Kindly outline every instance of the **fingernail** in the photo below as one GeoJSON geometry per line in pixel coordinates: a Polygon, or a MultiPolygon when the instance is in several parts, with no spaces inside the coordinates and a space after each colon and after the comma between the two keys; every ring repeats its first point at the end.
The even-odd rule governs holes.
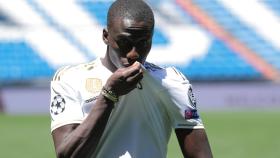
{"type": "Polygon", "coordinates": [[[133,65],[135,65],[139,64],[138,60],[137,62],[136,60],[133,65]]]}

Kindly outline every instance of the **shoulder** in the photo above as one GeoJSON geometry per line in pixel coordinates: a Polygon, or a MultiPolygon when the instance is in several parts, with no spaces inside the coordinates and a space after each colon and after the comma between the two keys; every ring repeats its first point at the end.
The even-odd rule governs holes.
{"type": "Polygon", "coordinates": [[[186,76],[179,70],[175,67],[168,67],[166,68],[167,74],[167,78],[177,81],[180,81],[189,82],[186,76]]]}
{"type": "Polygon", "coordinates": [[[93,69],[98,65],[98,62],[95,60],[87,63],[84,63],[76,65],[70,65],[64,66],[58,69],[54,75],[52,81],[64,81],[73,78],[77,79],[78,78],[85,76],[85,74],[89,72],[93,69]]]}
{"type": "Polygon", "coordinates": [[[144,65],[144,66],[148,71],[151,75],[162,80],[168,80],[184,82],[189,82],[185,75],[179,70],[175,67],[171,66],[167,67],[163,67],[156,65],[152,63],[146,62],[144,65]]]}
{"type": "Polygon", "coordinates": [[[153,71],[151,72],[163,70],[164,68],[149,62],[146,62],[145,61],[144,66],[148,71],[153,71]]]}

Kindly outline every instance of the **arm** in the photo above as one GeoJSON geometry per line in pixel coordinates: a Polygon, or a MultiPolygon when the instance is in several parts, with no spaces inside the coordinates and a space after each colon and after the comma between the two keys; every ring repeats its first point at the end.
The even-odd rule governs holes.
{"type": "Polygon", "coordinates": [[[82,124],[72,124],[63,126],[54,130],[52,134],[57,155],[57,157],[85,157],[89,154],[90,148],[96,149],[95,148],[104,130],[112,109],[113,107],[113,102],[101,95],[100,95],[95,105],[88,116],[82,124]]]}
{"type": "MultiPolygon", "coordinates": [[[[67,157],[76,158],[87,157],[89,154],[94,152],[101,137],[106,126],[109,117],[114,106],[114,102],[100,94],[95,104],[92,108],[91,111],[85,120],[80,124],[71,124],[60,127],[54,130],[52,134],[56,151],[57,157],[62,158],[67,157]]],[[[119,96],[129,93],[133,89],[135,88],[137,83],[142,79],[143,75],[140,64],[139,63],[131,66],[127,68],[121,68],[116,71],[107,81],[105,86],[108,90],[112,90],[114,92],[119,96]]]]}
{"type": "Polygon", "coordinates": [[[175,132],[183,154],[187,158],[212,158],[212,154],[206,133],[203,127],[204,127],[202,121],[199,116],[197,109],[196,100],[195,96],[193,92],[192,86],[188,80],[180,71],[173,67],[166,69],[166,76],[164,81],[167,88],[167,93],[161,93],[161,97],[165,105],[169,107],[168,111],[173,128],[175,128],[175,132]]]}
{"type": "Polygon", "coordinates": [[[204,129],[176,129],[175,132],[184,157],[189,158],[211,158],[213,157],[206,133],[204,129]]]}

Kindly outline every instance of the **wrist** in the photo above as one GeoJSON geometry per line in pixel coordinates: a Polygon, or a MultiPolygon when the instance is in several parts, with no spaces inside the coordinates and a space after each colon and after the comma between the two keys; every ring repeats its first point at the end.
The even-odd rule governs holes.
{"type": "Polygon", "coordinates": [[[118,102],[119,98],[119,97],[115,92],[108,88],[104,86],[101,91],[101,95],[113,102],[115,103],[118,102]]]}

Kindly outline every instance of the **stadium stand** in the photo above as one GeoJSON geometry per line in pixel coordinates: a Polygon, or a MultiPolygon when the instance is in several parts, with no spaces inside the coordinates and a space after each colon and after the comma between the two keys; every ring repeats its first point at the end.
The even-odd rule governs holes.
{"type": "Polygon", "coordinates": [[[228,48],[221,41],[217,40],[213,42],[206,56],[201,59],[196,59],[192,60],[190,64],[186,67],[181,68],[183,73],[187,74],[189,78],[204,81],[211,81],[215,80],[217,81],[226,80],[230,81],[239,80],[249,80],[260,79],[262,78],[260,73],[245,61],[237,54],[233,52],[228,48]]]}
{"type": "MultiPolygon", "coordinates": [[[[280,24],[280,3],[276,0],[257,1],[251,0],[241,2],[225,0],[214,1],[194,0],[146,0],[153,8],[156,19],[156,24],[153,41],[153,47],[148,59],[156,64],[163,66],[175,66],[184,73],[193,84],[198,95],[200,108],[205,109],[212,109],[249,107],[266,109],[269,107],[279,108],[279,83],[273,81],[280,80],[280,36],[279,32],[280,24]]],[[[104,54],[106,47],[102,40],[102,30],[106,23],[106,12],[113,0],[78,0],[56,1],[32,0],[16,0],[8,1],[0,0],[0,111],[9,114],[37,113],[48,113],[49,96],[49,83],[55,71],[63,65],[76,64],[89,61],[104,54]]]]}
{"type": "MultiPolygon", "coordinates": [[[[47,27],[57,35],[52,37],[62,37],[61,39],[72,48],[73,52],[82,56],[87,60],[92,60],[91,57],[95,57],[96,52],[92,51],[89,40],[85,42],[81,40],[81,36],[77,37],[76,30],[81,30],[81,25],[72,31],[68,25],[74,28],[77,22],[63,24],[58,19],[63,17],[50,9],[51,3],[30,0],[26,2],[25,1],[1,2],[0,6],[4,9],[0,13],[0,78],[1,84],[5,83],[23,81],[31,81],[41,79],[49,80],[57,68],[64,64],[53,64],[57,58],[45,58],[44,54],[49,54],[54,52],[41,51],[34,41],[30,45],[30,39],[25,37],[18,39],[10,38],[2,38],[1,33],[5,32],[6,26],[13,22],[20,23],[17,19],[20,13],[16,13],[15,9],[11,9],[9,3],[20,8],[19,4],[24,4],[30,11],[30,13],[45,23],[47,27]],[[14,16],[13,20],[9,19],[14,16]]],[[[157,18],[166,16],[166,11],[160,8],[175,7],[175,11],[184,17],[172,17],[172,21],[183,21],[184,24],[180,24],[180,27],[185,26],[192,26],[205,33],[210,43],[207,50],[203,54],[190,57],[189,62],[175,64],[179,69],[193,81],[222,81],[267,80],[276,80],[276,78],[268,78],[260,69],[245,58],[236,50],[229,47],[227,41],[218,38],[210,31],[194,19],[188,11],[184,10],[178,1],[168,0],[161,1],[155,0],[149,0],[149,2],[155,10],[155,14],[157,18]]],[[[256,29],[247,23],[246,19],[239,15],[233,13],[233,8],[226,7],[224,1],[210,1],[196,0],[191,2],[201,9],[209,18],[214,19],[218,25],[235,39],[257,56],[272,69],[275,69],[279,74],[280,68],[280,48],[275,46],[273,42],[256,29]]],[[[106,25],[106,15],[108,8],[112,2],[111,0],[98,0],[94,1],[86,0],[74,0],[64,3],[69,3],[77,9],[81,15],[89,21],[88,25],[91,25],[87,29],[94,29],[92,24],[96,22],[99,30],[106,25]]],[[[172,47],[173,38],[183,38],[179,36],[175,37],[170,36],[163,25],[156,25],[153,42],[156,49],[163,49],[172,47]]],[[[269,13],[273,13],[275,17],[279,19],[280,15],[279,8],[280,6],[277,0],[270,0],[263,2],[255,2],[259,5],[264,6],[269,13]]],[[[41,27],[35,21],[28,29],[33,30],[32,26],[41,27]]],[[[170,23],[174,31],[179,25],[170,23]]],[[[59,5],[51,5],[58,7],[65,7],[60,2],[59,5]]],[[[70,50],[61,45],[61,50],[70,50]]],[[[186,43],[186,45],[192,45],[196,47],[195,43],[186,43]]],[[[156,60],[160,61],[162,56],[158,56],[156,60]]],[[[164,17],[167,22],[171,18],[164,17]]],[[[162,63],[164,67],[170,63],[162,63]]],[[[79,16],[74,19],[79,21],[79,16]]],[[[81,61],[77,59],[77,63],[81,61]]],[[[95,35],[95,38],[99,36],[95,35]]]]}
{"type": "Polygon", "coordinates": [[[259,1],[265,4],[272,9],[275,13],[276,14],[279,16],[280,16],[280,4],[278,0],[268,0],[264,1],[259,1]]]}
{"type": "Polygon", "coordinates": [[[39,57],[37,53],[32,50],[32,48],[28,46],[25,42],[9,42],[11,41],[3,42],[4,41],[0,42],[0,66],[1,64],[0,70],[1,78],[0,76],[0,81],[10,82],[14,81],[15,82],[19,82],[31,80],[36,80],[44,78],[49,78],[55,70],[49,66],[46,62],[46,61],[39,57]]]}
{"type": "Polygon", "coordinates": [[[275,60],[279,60],[278,55],[280,54],[276,51],[267,53],[266,52],[262,53],[259,49],[253,49],[253,46],[257,45],[260,47],[266,47],[271,46],[266,42],[270,41],[274,46],[273,48],[277,47],[279,42],[279,37],[275,35],[273,30],[277,30],[274,25],[278,26],[279,24],[277,18],[272,15],[270,11],[265,8],[256,1],[247,1],[243,4],[237,2],[229,1],[222,0],[218,2],[216,1],[212,2],[208,1],[206,2],[198,0],[194,1],[189,1],[177,0],[178,4],[182,6],[187,13],[191,15],[194,19],[208,31],[212,33],[215,37],[223,41],[232,51],[241,56],[258,71],[262,74],[263,78],[271,80],[279,80],[279,70],[275,62],[271,62],[267,57],[272,54],[275,60]],[[261,16],[266,18],[262,18],[262,21],[265,21],[271,25],[267,25],[255,20],[255,14],[259,14],[261,16]],[[251,9],[251,14],[247,15],[246,7],[250,7],[253,6],[258,9],[251,9]],[[240,37],[236,36],[236,32],[240,32],[244,32],[248,34],[245,36],[240,37]],[[251,29],[242,28],[246,24],[251,29]],[[265,42],[256,41],[255,38],[265,42]],[[235,21],[236,17],[243,20],[237,20],[235,21]],[[267,18],[270,19],[269,21],[264,20],[267,18]],[[221,6],[226,6],[226,9],[221,6]],[[231,30],[228,28],[234,28],[231,30]],[[243,41],[245,38],[246,42],[243,41]],[[266,28],[268,26],[271,28],[266,28]],[[254,33],[253,35],[249,33],[254,33]],[[263,53],[265,57],[262,56],[263,53]]]}
{"type": "MultiPolygon", "coordinates": [[[[212,17],[215,17],[216,21],[222,26],[229,32],[250,48],[256,53],[259,55],[270,64],[272,65],[279,70],[280,70],[280,51],[276,49],[267,41],[261,38],[259,34],[253,30],[243,24],[239,19],[234,16],[220,4],[216,1],[211,1],[195,0],[194,3],[195,3],[212,17]]],[[[280,6],[275,3],[271,3],[274,1],[270,1],[271,5],[276,4],[275,6],[276,8],[280,6]]],[[[267,3],[269,2],[268,0],[267,3]]]]}

